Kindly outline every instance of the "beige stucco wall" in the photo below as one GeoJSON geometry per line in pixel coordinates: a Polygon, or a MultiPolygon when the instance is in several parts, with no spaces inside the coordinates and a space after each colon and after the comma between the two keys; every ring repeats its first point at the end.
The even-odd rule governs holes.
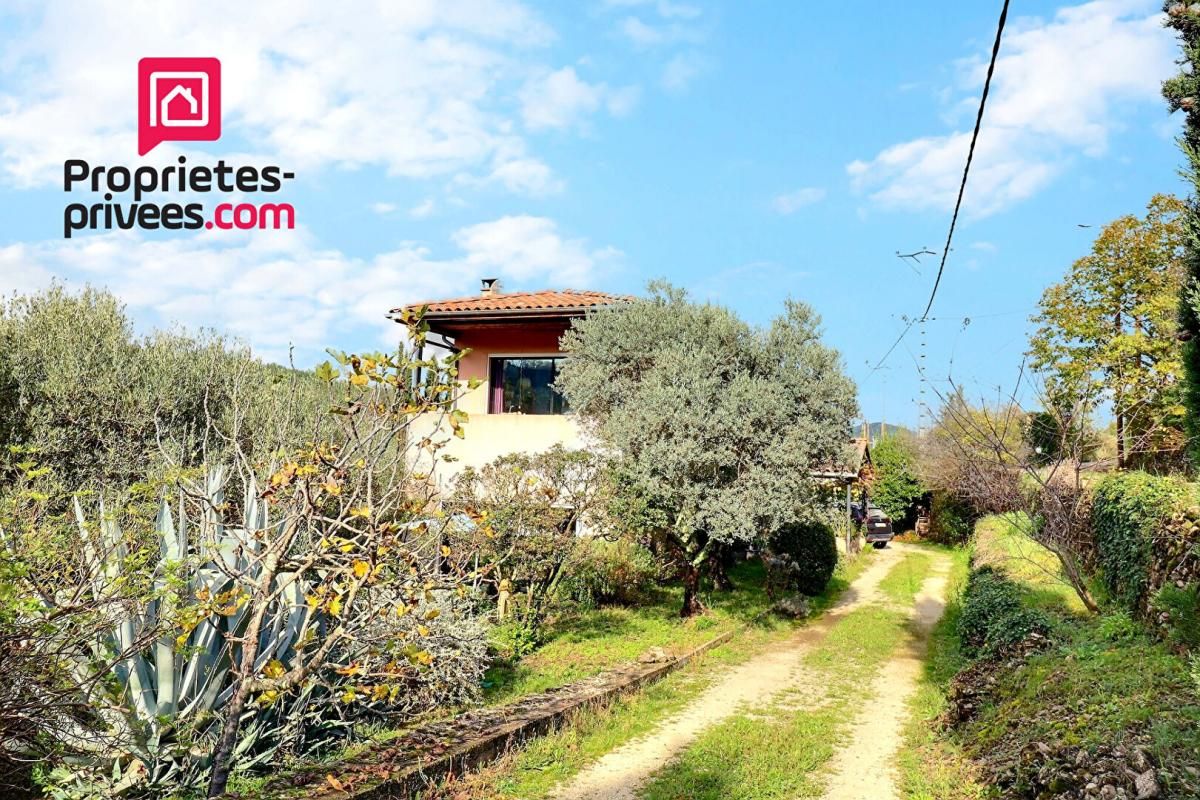
{"type": "Polygon", "coordinates": [[[559,443],[570,448],[584,448],[588,443],[573,415],[471,414],[469,421],[463,426],[465,435],[461,439],[453,436],[449,425],[435,426],[432,420],[420,420],[412,432],[422,436],[429,435],[437,442],[446,441],[445,446],[438,451],[438,462],[433,469],[434,478],[441,488],[448,487],[460,471],[467,466],[480,467],[502,455],[514,452],[533,453],[543,451],[559,443]]]}
{"type": "Polygon", "coordinates": [[[470,350],[459,363],[460,377],[465,382],[474,378],[482,382],[476,389],[462,392],[456,407],[470,415],[462,439],[454,437],[449,425],[431,420],[419,421],[412,432],[419,436],[430,436],[434,441],[447,443],[439,452],[432,471],[437,484],[443,488],[448,487],[462,468],[482,466],[502,455],[514,452],[538,453],[558,444],[571,448],[587,447],[588,443],[575,417],[569,414],[564,415],[488,414],[490,358],[494,356],[550,356],[561,354],[558,341],[566,327],[564,323],[552,325],[524,325],[509,327],[494,327],[465,332],[456,338],[456,345],[470,350]]]}

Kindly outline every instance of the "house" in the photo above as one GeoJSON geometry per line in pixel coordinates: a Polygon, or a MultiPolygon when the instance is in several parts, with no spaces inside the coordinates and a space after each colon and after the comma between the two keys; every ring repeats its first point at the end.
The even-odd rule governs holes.
{"type": "Polygon", "coordinates": [[[629,297],[593,291],[555,290],[503,293],[497,279],[486,278],[477,296],[423,302],[392,310],[391,316],[424,308],[429,330],[428,343],[455,351],[467,351],[459,363],[459,380],[480,379],[480,387],[463,393],[457,407],[469,414],[465,438],[454,438],[445,424],[436,439],[450,439],[440,454],[435,479],[444,487],[466,466],[481,466],[508,452],[541,452],[559,443],[571,448],[584,446],[582,431],[564,399],[553,387],[558,368],[566,356],[559,343],[572,321],[591,311],[629,301],[629,297]]]}
{"type": "Polygon", "coordinates": [[[855,528],[851,503],[858,503],[861,510],[869,505],[869,489],[874,477],[874,470],[870,448],[870,439],[864,424],[863,436],[849,439],[843,446],[841,454],[835,463],[824,465],[809,474],[823,486],[830,507],[844,509],[848,523],[846,539],[838,545],[848,550],[855,548],[850,532],[855,528]]]}
{"type": "Polygon", "coordinates": [[[174,89],[163,98],[161,102],[161,118],[162,124],[167,125],[172,124],[172,116],[169,112],[170,107],[175,98],[179,97],[183,98],[186,102],[188,110],[187,116],[195,116],[198,112],[198,104],[190,90],[182,85],[176,85],[174,89]]]}
{"type": "Polygon", "coordinates": [[[812,471],[811,476],[818,481],[832,485],[858,488],[863,490],[870,485],[873,475],[873,466],[870,449],[870,440],[865,436],[849,438],[843,446],[839,457],[835,463],[824,465],[812,471]]]}

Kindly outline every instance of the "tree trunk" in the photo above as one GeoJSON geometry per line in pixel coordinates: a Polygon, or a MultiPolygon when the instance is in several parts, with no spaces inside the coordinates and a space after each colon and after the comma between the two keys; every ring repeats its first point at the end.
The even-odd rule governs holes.
{"type": "MultiPolygon", "coordinates": [[[[1125,423],[1121,391],[1119,387],[1114,393],[1114,413],[1116,425],[1116,465],[1118,470],[1124,470],[1126,462],[1125,441],[1125,423]]],[[[1122,313],[1119,306],[1114,318],[1114,338],[1122,335],[1123,331],[1122,313]]],[[[1122,371],[1118,361],[1117,374],[1117,387],[1122,386],[1122,371]]]]}
{"type": "Polygon", "coordinates": [[[718,590],[724,592],[733,591],[736,587],[729,576],[726,561],[729,554],[727,550],[721,549],[711,561],[710,573],[712,578],[714,587],[718,590]]]}
{"type": "Polygon", "coordinates": [[[1074,556],[1067,556],[1055,549],[1055,555],[1057,555],[1064,575],[1067,581],[1087,610],[1093,614],[1099,613],[1099,607],[1091,595],[1083,570],[1074,556]]]}
{"type": "Polygon", "coordinates": [[[213,751],[209,786],[207,793],[208,798],[217,798],[224,794],[233,764],[233,753],[236,746],[243,713],[250,695],[254,674],[254,666],[258,656],[260,632],[268,604],[263,597],[255,597],[259,601],[243,636],[241,655],[235,676],[237,687],[228,705],[220,737],[213,751]]]}
{"type": "Polygon", "coordinates": [[[685,562],[683,575],[684,591],[683,603],[681,611],[681,617],[686,618],[703,613],[704,607],[699,598],[701,573],[699,567],[690,561],[685,562]]]}
{"type": "MultiPolygon", "coordinates": [[[[1125,422],[1123,413],[1118,409],[1115,414],[1116,432],[1116,466],[1118,470],[1122,470],[1126,467],[1125,436],[1125,422]]],[[[1119,403],[1119,394],[1117,401],[1119,403]]]]}

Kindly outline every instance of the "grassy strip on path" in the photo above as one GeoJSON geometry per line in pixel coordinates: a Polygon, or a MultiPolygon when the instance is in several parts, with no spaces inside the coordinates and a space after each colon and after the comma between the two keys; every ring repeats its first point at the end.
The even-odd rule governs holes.
{"type": "MultiPolygon", "coordinates": [[[[683,708],[731,666],[737,665],[790,636],[800,624],[770,616],[737,635],[731,642],[709,651],[679,671],[642,690],[619,698],[607,705],[590,708],[574,715],[568,724],[502,759],[495,765],[461,781],[424,795],[425,800],[445,797],[460,800],[536,800],[547,797],[553,789],[607,753],[654,729],[661,721],[683,708]]],[[[824,593],[812,601],[815,614],[827,609],[869,565],[871,556],[865,554],[852,562],[841,562],[824,593]]],[[[707,639],[717,635],[710,627],[707,639]]]]}
{"type": "Polygon", "coordinates": [[[913,550],[906,554],[879,584],[879,591],[894,603],[907,604],[912,602],[929,572],[934,557],[928,553],[920,550],[913,550]]]}
{"type": "MultiPolygon", "coordinates": [[[[908,628],[908,614],[873,603],[849,613],[803,661],[813,672],[815,685],[786,691],[766,709],[746,711],[708,729],[676,760],[655,775],[639,795],[645,800],[769,800],[820,796],[823,788],[816,773],[828,761],[857,708],[867,698],[862,686],[905,638],[908,628]],[[814,693],[822,698],[815,707],[809,698],[814,693]]],[[[932,558],[923,552],[911,552],[896,564],[880,584],[891,587],[884,593],[891,599],[911,606],[923,580],[912,580],[920,568],[928,569],[932,558]]]]}

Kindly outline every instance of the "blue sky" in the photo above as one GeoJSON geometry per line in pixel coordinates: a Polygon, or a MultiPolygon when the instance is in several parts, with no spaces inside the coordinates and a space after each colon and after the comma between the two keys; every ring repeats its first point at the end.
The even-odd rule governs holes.
{"type": "MultiPolygon", "coordinates": [[[[244,339],[267,357],[281,359],[293,343],[300,364],[314,363],[326,345],[352,350],[379,348],[392,332],[381,313],[404,302],[474,293],[482,276],[500,275],[509,289],[557,286],[635,292],[660,276],[766,324],[789,295],[810,303],[824,318],[826,341],[842,351],[868,417],[917,425],[920,381],[913,362],[921,340],[916,330],[879,371],[871,371],[909,316],[922,311],[936,267],[932,256],[911,267],[894,254],[942,247],[1000,2],[862,4],[605,0],[567,4],[486,0],[338,5],[330,3],[69,3],[9,3],[0,23],[0,291],[26,291],[54,281],[107,286],[119,294],[143,329],[174,324],[211,327],[244,339]],[[284,198],[297,208],[297,231],[101,233],[62,239],[62,209],[69,200],[59,183],[64,158],[114,165],[165,164],[182,152],[194,163],[278,164],[297,173],[284,198]],[[136,61],[146,55],[217,56],[223,63],[224,136],[216,143],[163,144],[142,160],[135,155],[136,61]]],[[[1173,121],[1158,96],[1158,84],[1173,70],[1174,42],[1161,27],[1155,0],[1108,0],[1069,4],[1015,0],[962,220],[926,333],[927,375],[944,387],[948,374],[976,395],[1011,386],[1024,350],[1028,316],[1042,290],[1087,249],[1097,225],[1140,209],[1157,191],[1181,191],[1173,121]]]]}

